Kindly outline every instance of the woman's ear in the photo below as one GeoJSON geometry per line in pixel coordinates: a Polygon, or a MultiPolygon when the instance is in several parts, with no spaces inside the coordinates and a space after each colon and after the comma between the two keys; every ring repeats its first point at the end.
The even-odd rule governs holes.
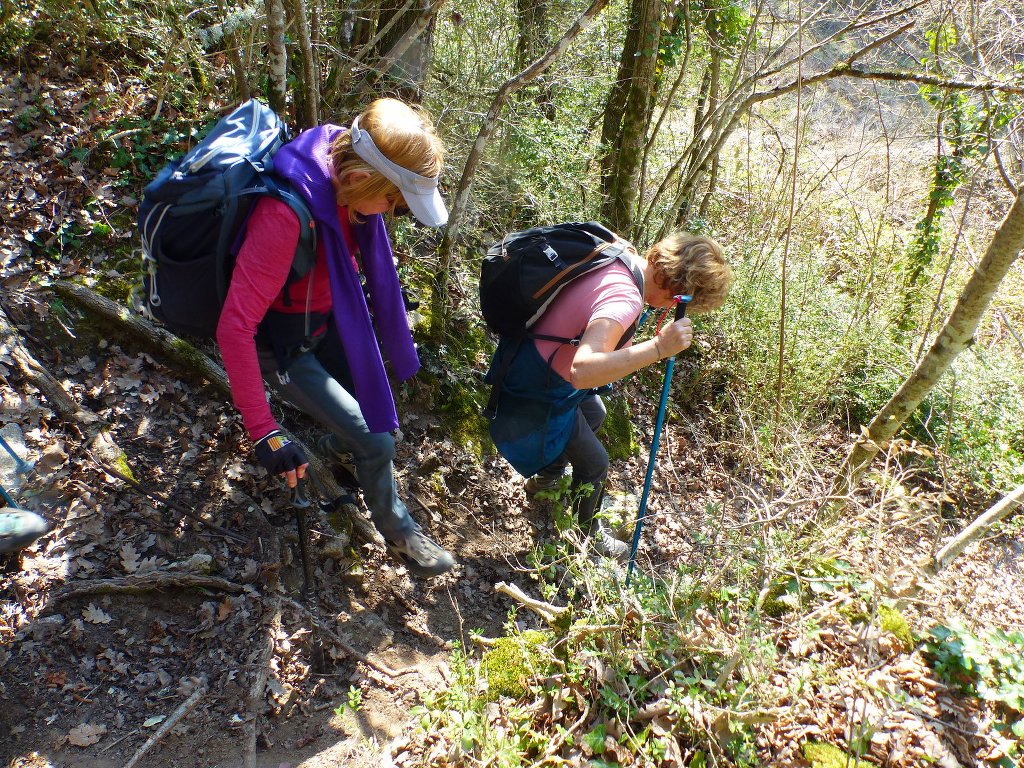
{"type": "Polygon", "coordinates": [[[371,174],[366,171],[359,170],[350,172],[344,177],[339,180],[341,186],[346,187],[354,186],[370,178],[371,174]]]}

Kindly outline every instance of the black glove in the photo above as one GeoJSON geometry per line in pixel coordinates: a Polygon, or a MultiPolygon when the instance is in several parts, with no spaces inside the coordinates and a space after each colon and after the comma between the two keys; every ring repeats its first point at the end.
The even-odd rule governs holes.
{"type": "Polygon", "coordinates": [[[264,468],[270,473],[274,475],[282,474],[296,469],[309,462],[302,449],[279,430],[275,430],[256,442],[254,447],[258,459],[264,468]]]}

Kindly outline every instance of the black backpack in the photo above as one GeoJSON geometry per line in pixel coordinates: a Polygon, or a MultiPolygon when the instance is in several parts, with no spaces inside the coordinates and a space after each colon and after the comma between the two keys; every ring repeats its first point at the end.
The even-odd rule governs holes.
{"type": "MultiPolygon", "coordinates": [[[[489,377],[493,389],[484,415],[494,419],[501,385],[523,339],[532,338],[563,343],[578,343],[581,337],[567,338],[531,333],[529,329],[536,323],[561,290],[570,282],[605,266],[618,259],[629,267],[642,295],[644,288],[643,274],[630,256],[631,245],[597,222],[574,222],[534,228],[510,234],[489,248],[483,260],[480,279],[480,304],[485,323],[494,332],[513,343],[507,344],[489,377]]],[[[630,339],[635,331],[635,323],[618,343],[619,347],[630,339]]]]}
{"type": "Polygon", "coordinates": [[[258,197],[268,195],[288,204],[300,221],[300,237],[285,288],[286,302],[289,286],[311,271],[316,257],[316,235],[314,222],[305,202],[284,181],[273,176],[273,155],[288,139],[287,127],[268,106],[251,99],[217,122],[209,135],[180,159],[167,165],[145,188],[137,219],[143,247],[142,298],[135,304],[142,313],[160,321],[175,332],[204,337],[214,336],[237,253],[243,240],[249,215],[258,197]]]}

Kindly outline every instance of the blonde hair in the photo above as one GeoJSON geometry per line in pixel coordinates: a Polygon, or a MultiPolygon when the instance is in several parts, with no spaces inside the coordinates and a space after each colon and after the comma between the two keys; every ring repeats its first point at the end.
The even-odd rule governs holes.
{"type": "Polygon", "coordinates": [[[654,278],[659,287],[670,290],[674,294],[685,294],[693,297],[688,306],[688,312],[700,314],[722,307],[735,279],[733,271],[725,259],[721,246],[713,239],[677,231],[655,244],[646,252],[645,257],[654,267],[654,278]]]}
{"type": "MultiPolygon", "coordinates": [[[[359,127],[368,133],[379,150],[391,161],[422,176],[435,177],[440,175],[444,160],[444,148],[427,111],[392,98],[374,100],[358,117],[359,127]]],[[[350,132],[346,131],[332,143],[330,157],[338,183],[338,203],[349,207],[349,219],[354,222],[360,220],[353,206],[364,201],[386,196],[392,203],[392,209],[403,202],[401,193],[397,186],[353,151],[350,132]],[[368,172],[368,177],[351,184],[344,181],[352,172],[368,172]]]]}

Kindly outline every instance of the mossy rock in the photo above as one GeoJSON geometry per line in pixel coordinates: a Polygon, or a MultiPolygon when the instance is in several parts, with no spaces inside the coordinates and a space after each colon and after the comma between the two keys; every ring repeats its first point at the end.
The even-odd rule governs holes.
{"type": "Polygon", "coordinates": [[[605,399],[607,415],[601,430],[601,437],[611,461],[627,459],[637,454],[639,450],[632,418],[632,413],[626,397],[620,396],[605,399]]]}
{"type": "Polygon", "coordinates": [[[901,643],[904,649],[911,649],[915,644],[915,637],[909,623],[900,611],[891,606],[881,604],[878,608],[879,621],[881,629],[895,636],[901,643]]]}
{"type": "MultiPolygon", "coordinates": [[[[825,743],[808,741],[803,744],[802,751],[805,758],[810,764],[812,768],[846,768],[856,762],[855,758],[839,747],[825,743]]],[[[861,759],[859,764],[870,765],[861,759]]]]}
{"type": "Polygon", "coordinates": [[[796,579],[790,578],[783,580],[777,580],[770,585],[761,606],[761,610],[763,614],[772,618],[778,618],[795,610],[794,602],[800,598],[796,579]]]}
{"type": "Polygon", "coordinates": [[[539,649],[550,640],[550,634],[536,630],[529,630],[518,635],[501,638],[483,655],[480,665],[480,671],[487,683],[487,689],[483,697],[486,701],[494,701],[501,697],[521,698],[526,693],[529,680],[536,675],[545,673],[547,666],[539,649]]]}

